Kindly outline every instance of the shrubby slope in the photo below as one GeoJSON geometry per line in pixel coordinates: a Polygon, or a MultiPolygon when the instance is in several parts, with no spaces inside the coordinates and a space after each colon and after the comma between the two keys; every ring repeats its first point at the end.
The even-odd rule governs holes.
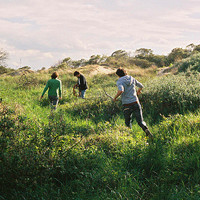
{"type": "MultiPolygon", "coordinates": [[[[200,95],[199,74],[184,73],[159,77],[155,76],[155,69],[143,69],[136,78],[145,85],[143,93],[140,97],[145,119],[154,135],[154,143],[150,143],[134,120],[132,130],[125,127],[120,101],[113,104],[104,93],[103,88],[110,94],[114,95],[117,89],[115,83],[117,78],[114,74],[89,76],[86,75],[90,88],[87,92],[87,99],[83,100],[72,96],[72,87],[76,81],[72,74],[64,73],[60,76],[64,86],[63,97],[56,112],[50,112],[47,99],[40,101],[38,99],[50,74],[35,74],[28,75],[23,80],[21,76],[9,77],[1,77],[0,81],[2,89],[0,95],[2,99],[0,109],[0,198],[17,200],[26,199],[70,199],[98,200],[103,199],[141,199],[146,200],[167,199],[171,200],[178,199],[199,199],[200,157],[199,137],[200,133],[200,95]]],[[[134,71],[129,71],[134,75],[134,71]]]]}

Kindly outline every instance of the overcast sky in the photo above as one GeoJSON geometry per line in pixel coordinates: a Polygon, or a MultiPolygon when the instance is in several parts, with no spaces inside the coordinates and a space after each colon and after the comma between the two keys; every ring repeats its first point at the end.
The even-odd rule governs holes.
{"type": "Polygon", "coordinates": [[[189,44],[194,43],[195,45],[200,44],[200,0],[0,0],[0,48],[9,53],[9,58],[6,62],[9,67],[15,68],[22,67],[27,65],[36,70],[44,67],[48,68],[67,57],[71,57],[74,61],[82,58],[89,59],[91,55],[110,55],[115,51],[121,49],[132,52],[140,48],[151,48],[155,54],[162,54],[167,55],[173,48],[178,47],[184,48],[189,44]]]}

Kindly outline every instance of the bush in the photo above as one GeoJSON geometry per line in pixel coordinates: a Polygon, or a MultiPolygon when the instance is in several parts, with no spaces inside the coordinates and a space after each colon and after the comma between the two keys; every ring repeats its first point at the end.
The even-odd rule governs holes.
{"type": "Polygon", "coordinates": [[[121,112],[121,110],[119,106],[120,102],[114,103],[109,100],[109,102],[106,97],[100,97],[102,98],[91,99],[88,101],[83,103],[77,104],[76,104],[71,108],[67,108],[67,112],[72,114],[75,117],[79,116],[82,119],[86,119],[94,121],[96,124],[102,121],[107,121],[111,122],[114,117],[121,112]]]}
{"type": "Polygon", "coordinates": [[[63,113],[54,114],[50,114],[48,124],[41,124],[37,121],[33,121],[22,116],[16,115],[14,111],[5,106],[1,106],[0,113],[0,158],[1,156],[0,165],[0,172],[1,192],[8,193],[13,190],[25,191],[27,188],[35,188],[37,185],[52,184],[48,182],[51,181],[57,172],[57,169],[60,164],[59,160],[65,156],[68,152],[79,140],[79,135],[77,138],[73,137],[76,133],[82,134],[79,132],[80,127],[74,127],[69,123],[63,119],[63,113]]]}
{"type": "Polygon", "coordinates": [[[196,71],[200,72],[200,53],[196,54],[195,54],[191,56],[190,57],[185,59],[180,62],[177,63],[173,66],[178,67],[178,71],[181,72],[192,71],[196,71]]]}
{"type": "Polygon", "coordinates": [[[144,59],[136,58],[131,58],[133,59],[129,59],[129,63],[132,65],[136,65],[142,68],[148,68],[152,66],[153,64],[154,66],[154,63],[144,59]]]}
{"type": "Polygon", "coordinates": [[[30,89],[30,88],[38,86],[38,85],[40,81],[41,80],[37,79],[39,78],[31,74],[29,75],[23,74],[23,75],[19,77],[20,78],[16,81],[17,85],[17,88],[24,89],[30,89]]]}
{"type": "Polygon", "coordinates": [[[141,101],[145,109],[145,111],[151,114],[153,119],[157,118],[159,114],[166,115],[178,113],[183,113],[187,111],[193,111],[199,108],[200,102],[200,84],[198,75],[185,76],[185,75],[169,76],[154,79],[145,83],[145,88],[143,93],[141,96],[141,101]]]}
{"type": "Polygon", "coordinates": [[[3,66],[0,66],[0,75],[3,74],[15,71],[14,69],[7,68],[3,66]]]}

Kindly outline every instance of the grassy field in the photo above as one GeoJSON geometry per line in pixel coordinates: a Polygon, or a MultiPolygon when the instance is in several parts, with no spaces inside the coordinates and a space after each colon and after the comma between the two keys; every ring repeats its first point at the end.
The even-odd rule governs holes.
{"type": "Polygon", "coordinates": [[[199,143],[200,127],[200,79],[199,74],[180,73],[179,75],[156,76],[155,69],[141,71],[136,74],[136,78],[143,83],[145,87],[140,98],[145,120],[154,135],[154,140],[151,144],[134,119],[132,130],[125,127],[120,101],[114,103],[104,94],[103,87],[112,97],[117,92],[116,83],[117,78],[114,74],[89,76],[85,74],[89,84],[89,89],[86,94],[86,99],[76,98],[72,93],[72,86],[76,83],[76,79],[70,74],[62,73],[60,77],[63,84],[63,98],[59,103],[58,109],[54,112],[51,111],[47,97],[47,93],[43,100],[39,100],[46,82],[51,74],[32,74],[24,76],[0,76],[0,97],[2,101],[0,105],[0,185],[0,199],[30,200],[99,200],[103,199],[142,200],[183,200],[200,199],[200,147],[199,143]]]}

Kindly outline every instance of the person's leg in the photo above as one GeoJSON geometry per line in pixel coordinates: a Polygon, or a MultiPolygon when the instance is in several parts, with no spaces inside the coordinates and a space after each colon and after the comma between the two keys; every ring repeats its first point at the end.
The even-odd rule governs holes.
{"type": "Polygon", "coordinates": [[[146,134],[147,136],[151,137],[153,136],[149,130],[146,124],[143,119],[142,109],[140,104],[136,104],[132,106],[134,107],[134,112],[135,114],[136,120],[138,124],[143,130],[146,134]]]}
{"type": "Polygon", "coordinates": [[[81,90],[81,98],[85,98],[85,94],[86,90],[81,90]]]}
{"type": "Polygon", "coordinates": [[[57,106],[59,99],[58,101],[58,97],[54,96],[49,96],[49,97],[51,104],[51,109],[56,110],[57,106]]]}
{"type": "Polygon", "coordinates": [[[56,110],[58,103],[59,100],[58,97],[54,97],[53,104],[53,109],[56,110]]]}
{"type": "Polygon", "coordinates": [[[130,128],[132,127],[131,123],[132,115],[133,110],[132,110],[131,106],[123,106],[123,115],[124,113],[125,122],[126,126],[130,128]]]}

